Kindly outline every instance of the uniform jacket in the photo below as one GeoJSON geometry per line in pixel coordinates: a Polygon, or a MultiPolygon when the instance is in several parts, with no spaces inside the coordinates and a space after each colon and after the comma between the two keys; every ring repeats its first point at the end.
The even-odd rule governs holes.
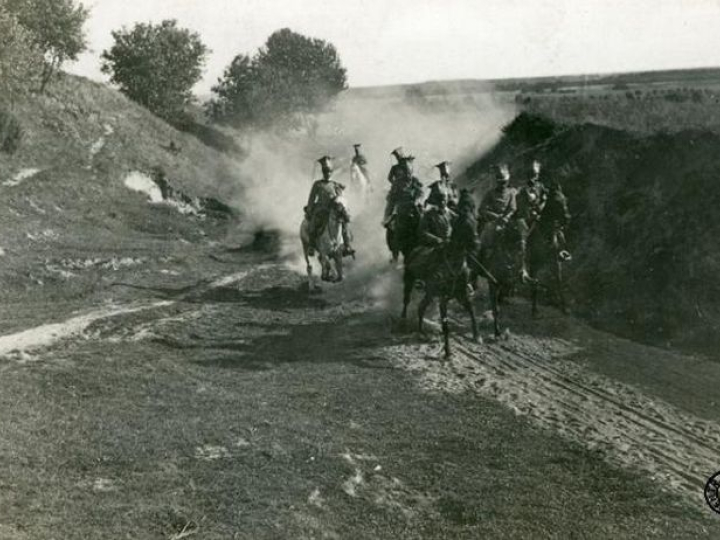
{"type": "Polygon", "coordinates": [[[481,221],[486,223],[495,221],[502,218],[506,219],[510,219],[516,211],[517,207],[516,198],[516,190],[507,186],[503,187],[496,186],[484,196],[480,206],[479,214],[481,221]]]}
{"type": "Polygon", "coordinates": [[[342,185],[332,180],[327,180],[321,179],[314,182],[308,199],[307,208],[308,213],[312,214],[316,209],[325,210],[329,209],[332,203],[342,190],[342,185]]]}
{"type": "Polygon", "coordinates": [[[547,191],[543,184],[537,180],[531,180],[519,190],[516,196],[516,200],[517,208],[516,217],[528,221],[532,221],[538,216],[544,205],[547,197],[547,191]]]}
{"type": "Polygon", "coordinates": [[[423,214],[419,225],[418,234],[420,242],[425,245],[434,245],[442,241],[449,241],[452,231],[452,225],[455,214],[447,208],[443,210],[437,207],[433,207],[423,214]]]}

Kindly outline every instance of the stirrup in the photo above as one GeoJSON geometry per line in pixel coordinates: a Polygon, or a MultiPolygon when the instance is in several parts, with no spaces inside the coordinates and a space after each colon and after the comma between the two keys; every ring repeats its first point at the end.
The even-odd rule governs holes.
{"type": "Polygon", "coordinates": [[[558,253],[558,259],[562,262],[568,262],[572,260],[572,256],[567,250],[563,250],[558,253]]]}

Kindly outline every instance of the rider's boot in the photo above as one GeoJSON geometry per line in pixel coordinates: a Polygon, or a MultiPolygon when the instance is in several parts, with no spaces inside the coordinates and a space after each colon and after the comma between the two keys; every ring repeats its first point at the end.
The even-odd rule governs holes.
{"type": "Polygon", "coordinates": [[[314,238],[310,238],[308,244],[308,256],[314,256],[315,254],[316,247],[315,246],[315,240],[314,238]]]}

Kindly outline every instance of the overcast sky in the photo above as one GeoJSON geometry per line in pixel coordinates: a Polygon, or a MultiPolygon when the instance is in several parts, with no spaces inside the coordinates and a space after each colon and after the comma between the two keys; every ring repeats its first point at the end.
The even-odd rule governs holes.
{"type": "Polygon", "coordinates": [[[286,27],[303,34],[327,40],[337,47],[351,86],[362,86],[464,78],[491,78],[645,70],[681,67],[720,66],[720,0],[303,0],[80,0],[92,10],[86,27],[90,50],[69,71],[101,80],[99,53],[112,45],[111,31],[124,25],[174,18],[182,25],[198,32],[211,50],[203,80],[195,90],[205,94],[237,53],[254,53],[274,30],[286,27]]]}

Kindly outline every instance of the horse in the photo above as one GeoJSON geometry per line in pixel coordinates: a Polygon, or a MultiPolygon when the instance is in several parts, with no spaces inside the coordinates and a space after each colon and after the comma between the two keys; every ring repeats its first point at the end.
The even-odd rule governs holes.
{"type": "Polygon", "coordinates": [[[391,217],[386,230],[386,243],[392,255],[392,262],[397,264],[400,253],[405,261],[418,243],[417,232],[421,216],[421,210],[417,205],[406,202],[397,205],[395,213],[391,217]]]}
{"type": "MultiPolygon", "coordinates": [[[[496,232],[494,245],[484,250],[478,250],[469,257],[471,272],[470,279],[473,284],[481,274],[488,280],[489,295],[493,316],[494,332],[496,337],[501,337],[500,308],[503,298],[512,294],[518,284],[522,283],[522,253],[520,247],[520,232],[513,220],[496,232]]],[[[528,233],[526,253],[529,278],[525,283],[530,286],[531,296],[531,314],[536,317],[538,311],[537,302],[542,272],[550,264],[554,287],[562,312],[567,312],[563,290],[562,265],[567,259],[566,252],[562,250],[557,238],[558,232],[556,227],[540,226],[539,222],[535,222],[528,233]]]]}
{"type": "Polygon", "coordinates": [[[554,292],[560,309],[563,313],[567,313],[567,307],[564,294],[563,271],[563,265],[570,260],[570,256],[563,248],[559,240],[560,230],[551,224],[546,226],[542,221],[534,224],[528,236],[527,251],[528,270],[531,277],[532,316],[537,316],[538,292],[541,285],[541,278],[543,271],[549,269],[552,285],[547,288],[554,292]]]}
{"type": "Polygon", "coordinates": [[[449,359],[451,354],[447,308],[450,300],[455,299],[466,310],[470,317],[474,342],[479,340],[478,327],[469,287],[470,279],[470,272],[466,262],[466,256],[477,248],[477,225],[475,217],[474,204],[468,194],[458,207],[459,216],[454,220],[450,241],[445,246],[440,246],[429,252],[421,247],[414,250],[406,264],[403,277],[404,285],[403,308],[401,318],[406,319],[413,288],[418,280],[424,283],[425,294],[418,307],[418,331],[424,336],[424,314],[434,298],[439,298],[439,304],[444,345],[445,358],[449,359]]]}
{"type": "Polygon", "coordinates": [[[372,187],[366,171],[356,163],[352,163],[350,170],[350,188],[352,193],[356,194],[359,201],[364,204],[372,191],[372,187]]]}
{"type": "MultiPolygon", "coordinates": [[[[339,282],[344,279],[343,270],[343,253],[344,243],[342,233],[342,221],[347,212],[345,202],[342,197],[338,197],[332,202],[327,222],[317,240],[317,255],[321,268],[321,280],[332,282],[339,282]]],[[[300,229],[300,236],[305,260],[308,279],[307,284],[310,291],[317,287],[314,282],[312,265],[310,261],[309,248],[310,241],[309,228],[309,221],[307,216],[303,219],[300,229]]]]}
{"type": "Polygon", "coordinates": [[[493,315],[494,333],[496,337],[501,337],[500,324],[500,313],[499,306],[503,298],[512,294],[521,277],[522,257],[520,246],[520,233],[515,224],[512,222],[496,229],[493,246],[482,246],[469,254],[468,259],[470,270],[470,283],[476,283],[479,276],[483,276],[488,282],[488,291],[493,315]]]}

